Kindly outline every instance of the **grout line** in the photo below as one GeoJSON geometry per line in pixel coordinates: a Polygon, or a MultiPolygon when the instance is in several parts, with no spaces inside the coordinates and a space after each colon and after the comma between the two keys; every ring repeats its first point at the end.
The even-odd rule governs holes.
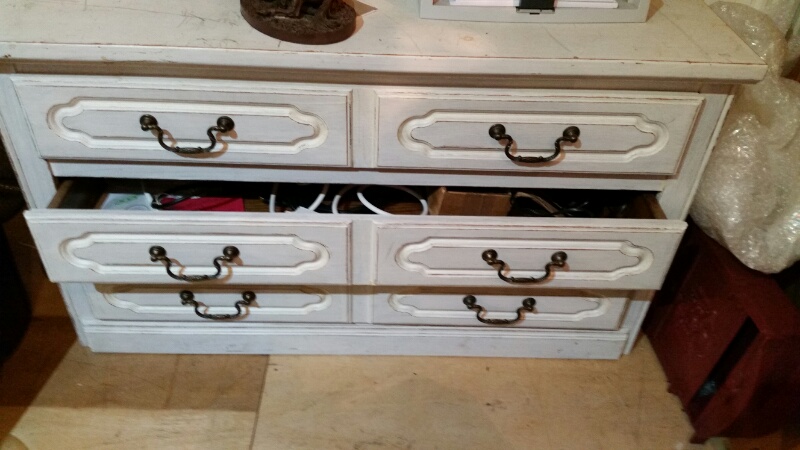
{"type": "Polygon", "coordinates": [[[267,355],[265,363],[265,368],[264,375],[262,378],[262,383],[260,391],[259,390],[260,395],[258,404],[255,413],[249,448],[252,450],[253,448],[257,430],[259,422],[259,416],[261,407],[265,393],[266,384],[266,380],[269,374],[269,363],[271,356],[267,355]]]}
{"type": "Polygon", "coordinates": [[[182,355],[176,355],[174,363],[174,368],[169,383],[169,390],[166,400],[165,398],[164,409],[169,409],[171,405],[172,401],[174,397],[175,386],[182,355]]]}

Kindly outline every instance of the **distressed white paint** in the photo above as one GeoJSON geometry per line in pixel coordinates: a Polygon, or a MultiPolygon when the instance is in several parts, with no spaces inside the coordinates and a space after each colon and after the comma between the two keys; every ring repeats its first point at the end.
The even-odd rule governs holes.
{"type": "Polygon", "coordinates": [[[303,323],[349,323],[349,295],[339,292],[331,292],[319,287],[250,286],[215,288],[200,286],[171,286],[97,285],[89,300],[94,316],[102,320],[165,321],[188,321],[201,322],[209,320],[197,316],[193,306],[181,305],[180,292],[187,288],[195,295],[194,299],[202,304],[201,312],[208,314],[237,314],[233,304],[242,300],[241,292],[252,291],[256,296],[255,301],[244,307],[242,316],[236,320],[241,322],[272,323],[282,322],[303,323]]]}
{"type": "Polygon", "coordinates": [[[449,0],[419,0],[421,17],[444,20],[467,20],[472,21],[508,23],[518,22],[525,23],[607,23],[646,22],[650,5],[650,0],[619,0],[616,8],[609,9],[595,8],[558,8],[556,2],[556,9],[552,12],[540,14],[518,13],[514,7],[490,7],[456,6],[451,5],[449,0]]]}
{"type": "Polygon", "coordinates": [[[219,81],[179,80],[168,79],[37,76],[11,76],[12,81],[28,118],[40,155],[46,158],[69,160],[107,160],[203,164],[300,165],[345,166],[349,164],[349,107],[351,93],[349,89],[308,85],[284,84],[234,83],[219,81]],[[170,152],[161,147],[154,132],[142,130],[138,120],[145,114],[153,115],[167,134],[166,145],[184,147],[207,147],[210,143],[205,130],[215,125],[218,117],[227,116],[235,121],[235,130],[224,134],[216,133],[219,142],[211,152],[198,155],[187,155],[170,152]]]}
{"type": "MultiPolygon", "coordinates": [[[[515,320],[523,299],[533,297],[536,301],[534,312],[525,312],[522,322],[509,326],[509,328],[545,328],[615,330],[619,328],[620,322],[628,302],[627,298],[607,297],[539,295],[535,289],[521,290],[513,295],[492,293],[476,295],[477,304],[488,310],[485,317],[489,319],[515,320]]],[[[412,288],[389,294],[376,294],[373,300],[374,323],[379,324],[472,326],[488,328],[493,326],[480,323],[476,317],[476,313],[466,308],[463,302],[464,295],[471,295],[469,288],[462,288],[462,293],[430,293],[418,288],[412,288]]]]}
{"type": "Polygon", "coordinates": [[[95,351],[125,353],[228,353],[251,354],[334,354],[510,357],[605,359],[619,359],[630,330],[610,331],[536,330],[517,329],[513,330],[468,328],[455,327],[322,325],[312,327],[299,325],[280,325],[214,324],[205,325],[182,322],[155,322],[115,324],[92,321],[85,324],[88,346],[95,351]]]}
{"type": "Polygon", "coordinates": [[[138,64],[177,64],[232,67],[396,73],[437,73],[449,76],[463,74],[577,77],[610,77],[629,78],[757,81],[767,72],[763,62],[700,0],[666,0],[652,4],[652,15],[645,24],[544,25],[483,23],[418,19],[418,0],[358,0],[360,17],[356,34],[344,42],[323,47],[305,46],[275,40],[253,30],[240,16],[238,0],[203,1],[189,0],[141,0],[132,5],[113,0],[71,1],[3,0],[0,18],[0,54],[14,60],[46,60],[114,63],[134,61],[138,64]]]}
{"type": "Polygon", "coordinates": [[[551,277],[537,285],[549,288],[646,289],[659,289],[684,231],[685,223],[678,221],[642,220],[552,219],[515,218],[503,220],[466,221],[455,224],[421,220],[414,223],[380,222],[376,227],[378,246],[377,279],[379,284],[504,287],[510,284],[498,278],[497,267],[489,266],[482,258],[483,251],[493,249],[507,265],[506,277],[543,277],[545,267],[555,252],[563,251],[568,254],[567,267],[554,269],[551,277]]]}
{"type": "Polygon", "coordinates": [[[297,284],[317,283],[336,284],[347,282],[348,238],[349,220],[329,217],[327,221],[301,220],[254,213],[164,212],[57,210],[32,210],[24,213],[49,277],[58,282],[132,283],[167,283],[188,284],[168,277],[163,263],[150,261],[149,249],[153,246],[163,246],[173,263],[172,272],[189,275],[214,274],[213,262],[226,246],[236,246],[241,254],[231,263],[224,263],[221,278],[208,283],[256,284],[265,282],[297,284]]]}
{"type": "Polygon", "coordinates": [[[656,95],[618,92],[523,90],[471,90],[465,93],[447,89],[431,90],[406,90],[400,91],[378,90],[379,131],[378,166],[503,171],[660,174],[670,175],[676,172],[704,99],[699,95],[660,93],[656,95]],[[527,164],[511,162],[503,152],[503,146],[489,136],[488,131],[493,124],[502,124],[515,141],[514,154],[522,157],[548,156],[553,153],[554,143],[568,126],[578,126],[581,133],[578,143],[563,143],[561,155],[552,162],[527,164]]]}
{"type": "Polygon", "coordinates": [[[27,215],[50,276],[59,281],[81,341],[97,351],[195,353],[409,354],[428,355],[617,358],[634,344],[653,290],[659,287],[684,227],[682,221],[730,100],[731,86],[760,80],[767,68],[701,1],[693,0],[654,1],[647,23],[579,26],[479,23],[418,19],[418,0],[365,0],[356,4],[360,14],[357,34],[342,43],[318,48],[277,41],[252,30],[238,15],[238,1],[145,0],[123,6],[118,0],[0,0],[0,129],[32,209],[27,215]],[[198,180],[309,182],[654,190],[669,221],[441,217],[295,217],[250,213],[118,213],[106,211],[44,209],[56,191],[53,176],[198,180]],[[498,118],[525,150],[544,151],[569,123],[582,127],[581,147],[546,168],[509,167],[486,129],[498,118]],[[140,114],[154,114],[179,145],[202,145],[206,129],[225,113],[236,120],[235,134],[222,136],[223,153],[198,160],[169,154],[137,126],[140,114]],[[242,254],[221,282],[199,285],[173,282],[146,254],[150,245],[161,244],[192,273],[205,273],[224,245],[239,245],[242,254]],[[567,250],[570,263],[542,288],[506,286],[480,258],[484,244],[495,246],[514,276],[538,275],[553,251],[567,250]],[[229,311],[244,289],[258,290],[259,304],[246,319],[228,323],[208,323],[177,303],[177,292],[189,286],[214,312],[229,311]],[[518,328],[477,325],[459,300],[470,293],[504,319],[526,295],[541,299],[540,314],[518,328]],[[587,294],[575,293],[580,286],[597,289],[587,294]]]}

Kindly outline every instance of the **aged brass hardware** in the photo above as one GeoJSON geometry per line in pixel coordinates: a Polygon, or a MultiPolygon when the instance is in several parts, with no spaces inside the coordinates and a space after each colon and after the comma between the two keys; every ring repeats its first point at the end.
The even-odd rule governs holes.
{"type": "Polygon", "coordinates": [[[512,155],[510,151],[514,144],[514,140],[510,135],[506,134],[506,129],[504,125],[500,124],[496,124],[489,128],[489,135],[498,142],[506,140],[505,150],[505,154],[509,160],[519,163],[542,163],[551,161],[557,158],[562,153],[562,143],[565,142],[575,143],[578,139],[580,135],[580,129],[575,126],[568,127],[563,131],[562,136],[554,141],[555,151],[552,155],[544,157],[524,157],[512,155]]]}
{"type": "Polygon", "coordinates": [[[526,278],[506,277],[503,273],[507,267],[506,263],[502,260],[498,259],[498,254],[496,250],[490,249],[482,252],[482,259],[489,265],[494,267],[497,266],[498,276],[501,280],[511,284],[530,284],[543,282],[550,278],[554,267],[561,268],[565,266],[568,256],[565,252],[561,251],[556,252],[551,255],[551,262],[547,263],[545,267],[545,275],[539,278],[533,277],[526,278]]]}
{"type": "Polygon", "coordinates": [[[171,268],[173,263],[169,258],[165,249],[160,246],[152,246],[149,250],[152,262],[160,261],[164,263],[167,273],[171,278],[182,281],[193,282],[206,281],[219,278],[222,273],[222,269],[221,262],[232,262],[240,253],[237,247],[232,246],[228,246],[223,249],[223,255],[217,257],[213,260],[213,264],[217,271],[214,275],[177,275],[172,272],[171,268]]]}
{"type": "Polygon", "coordinates": [[[173,147],[167,145],[164,141],[164,132],[158,124],[157,120],[153,115],[145,114],[140,117],[140,124],[143,131],[156,131],[159,144],[166,150],[178,154],[199,154],[211,152],[216,146],[217,142],[214,132],[227,133],[233,130],[235,126],[234,120],[227,116],[220,116],[217,120],[217,125],[207,129],[207,135],[211,142],[209,146],[204,148],[200,147],[188,148],[184,148],[177,146],[173,147]]]}

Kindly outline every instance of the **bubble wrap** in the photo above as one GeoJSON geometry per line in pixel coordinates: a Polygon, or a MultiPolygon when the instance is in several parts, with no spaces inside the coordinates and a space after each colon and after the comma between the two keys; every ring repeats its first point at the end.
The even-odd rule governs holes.
{"type": "Polygon", "coordinates": [[[800,0],[761,0],[752,2],[752,6],[768,15],[774,21],[776,26],[781,33],[785,35],[791,26],[797,9],[800,4],[800,0]]]}
{"type": "Polygon", "coordinates": [[[711,7],[770,66],[766,78],[758,84],[741,87],[724,125],[701,182],[690,215],[705,232],[724,245],[749,267],[767,273],[779,272],[800,259],[800,83],[780,77],[787,52],[787,45],[783,35],[768,16],[745,5],[719,2],[711,7]]]}
{"type": "MultiPolygon", "coordinates": [[[[768,15],[774,21],[776,26],[781,33],[786,34],[796,22],[796,17],[800,11],[800,0],[725,0],[729,3],[735,3],[748,5],[768,15]]],[[[717,0],[705,0],[706,4],[711,5],[717,3],[717,0]]]]}

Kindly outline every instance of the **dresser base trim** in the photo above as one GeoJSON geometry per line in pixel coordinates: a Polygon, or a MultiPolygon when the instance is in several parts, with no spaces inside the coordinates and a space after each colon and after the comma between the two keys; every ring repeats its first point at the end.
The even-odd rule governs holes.
{"type": "Polygon", "coordinates": [[[481,330],[457,328],[353,326],[307,327],[290,326],[258,327],[226,326],[195,326],[184,324],[129,324],[87,324],[82,326],[87,345],[95,352],[141,353],[220,354],[292,354],[389,355],[501,357],[604,359],[618,359],[623,351],[630,332],[626,329],[612,332],[536,331],[519,330],[481,330]]]}

